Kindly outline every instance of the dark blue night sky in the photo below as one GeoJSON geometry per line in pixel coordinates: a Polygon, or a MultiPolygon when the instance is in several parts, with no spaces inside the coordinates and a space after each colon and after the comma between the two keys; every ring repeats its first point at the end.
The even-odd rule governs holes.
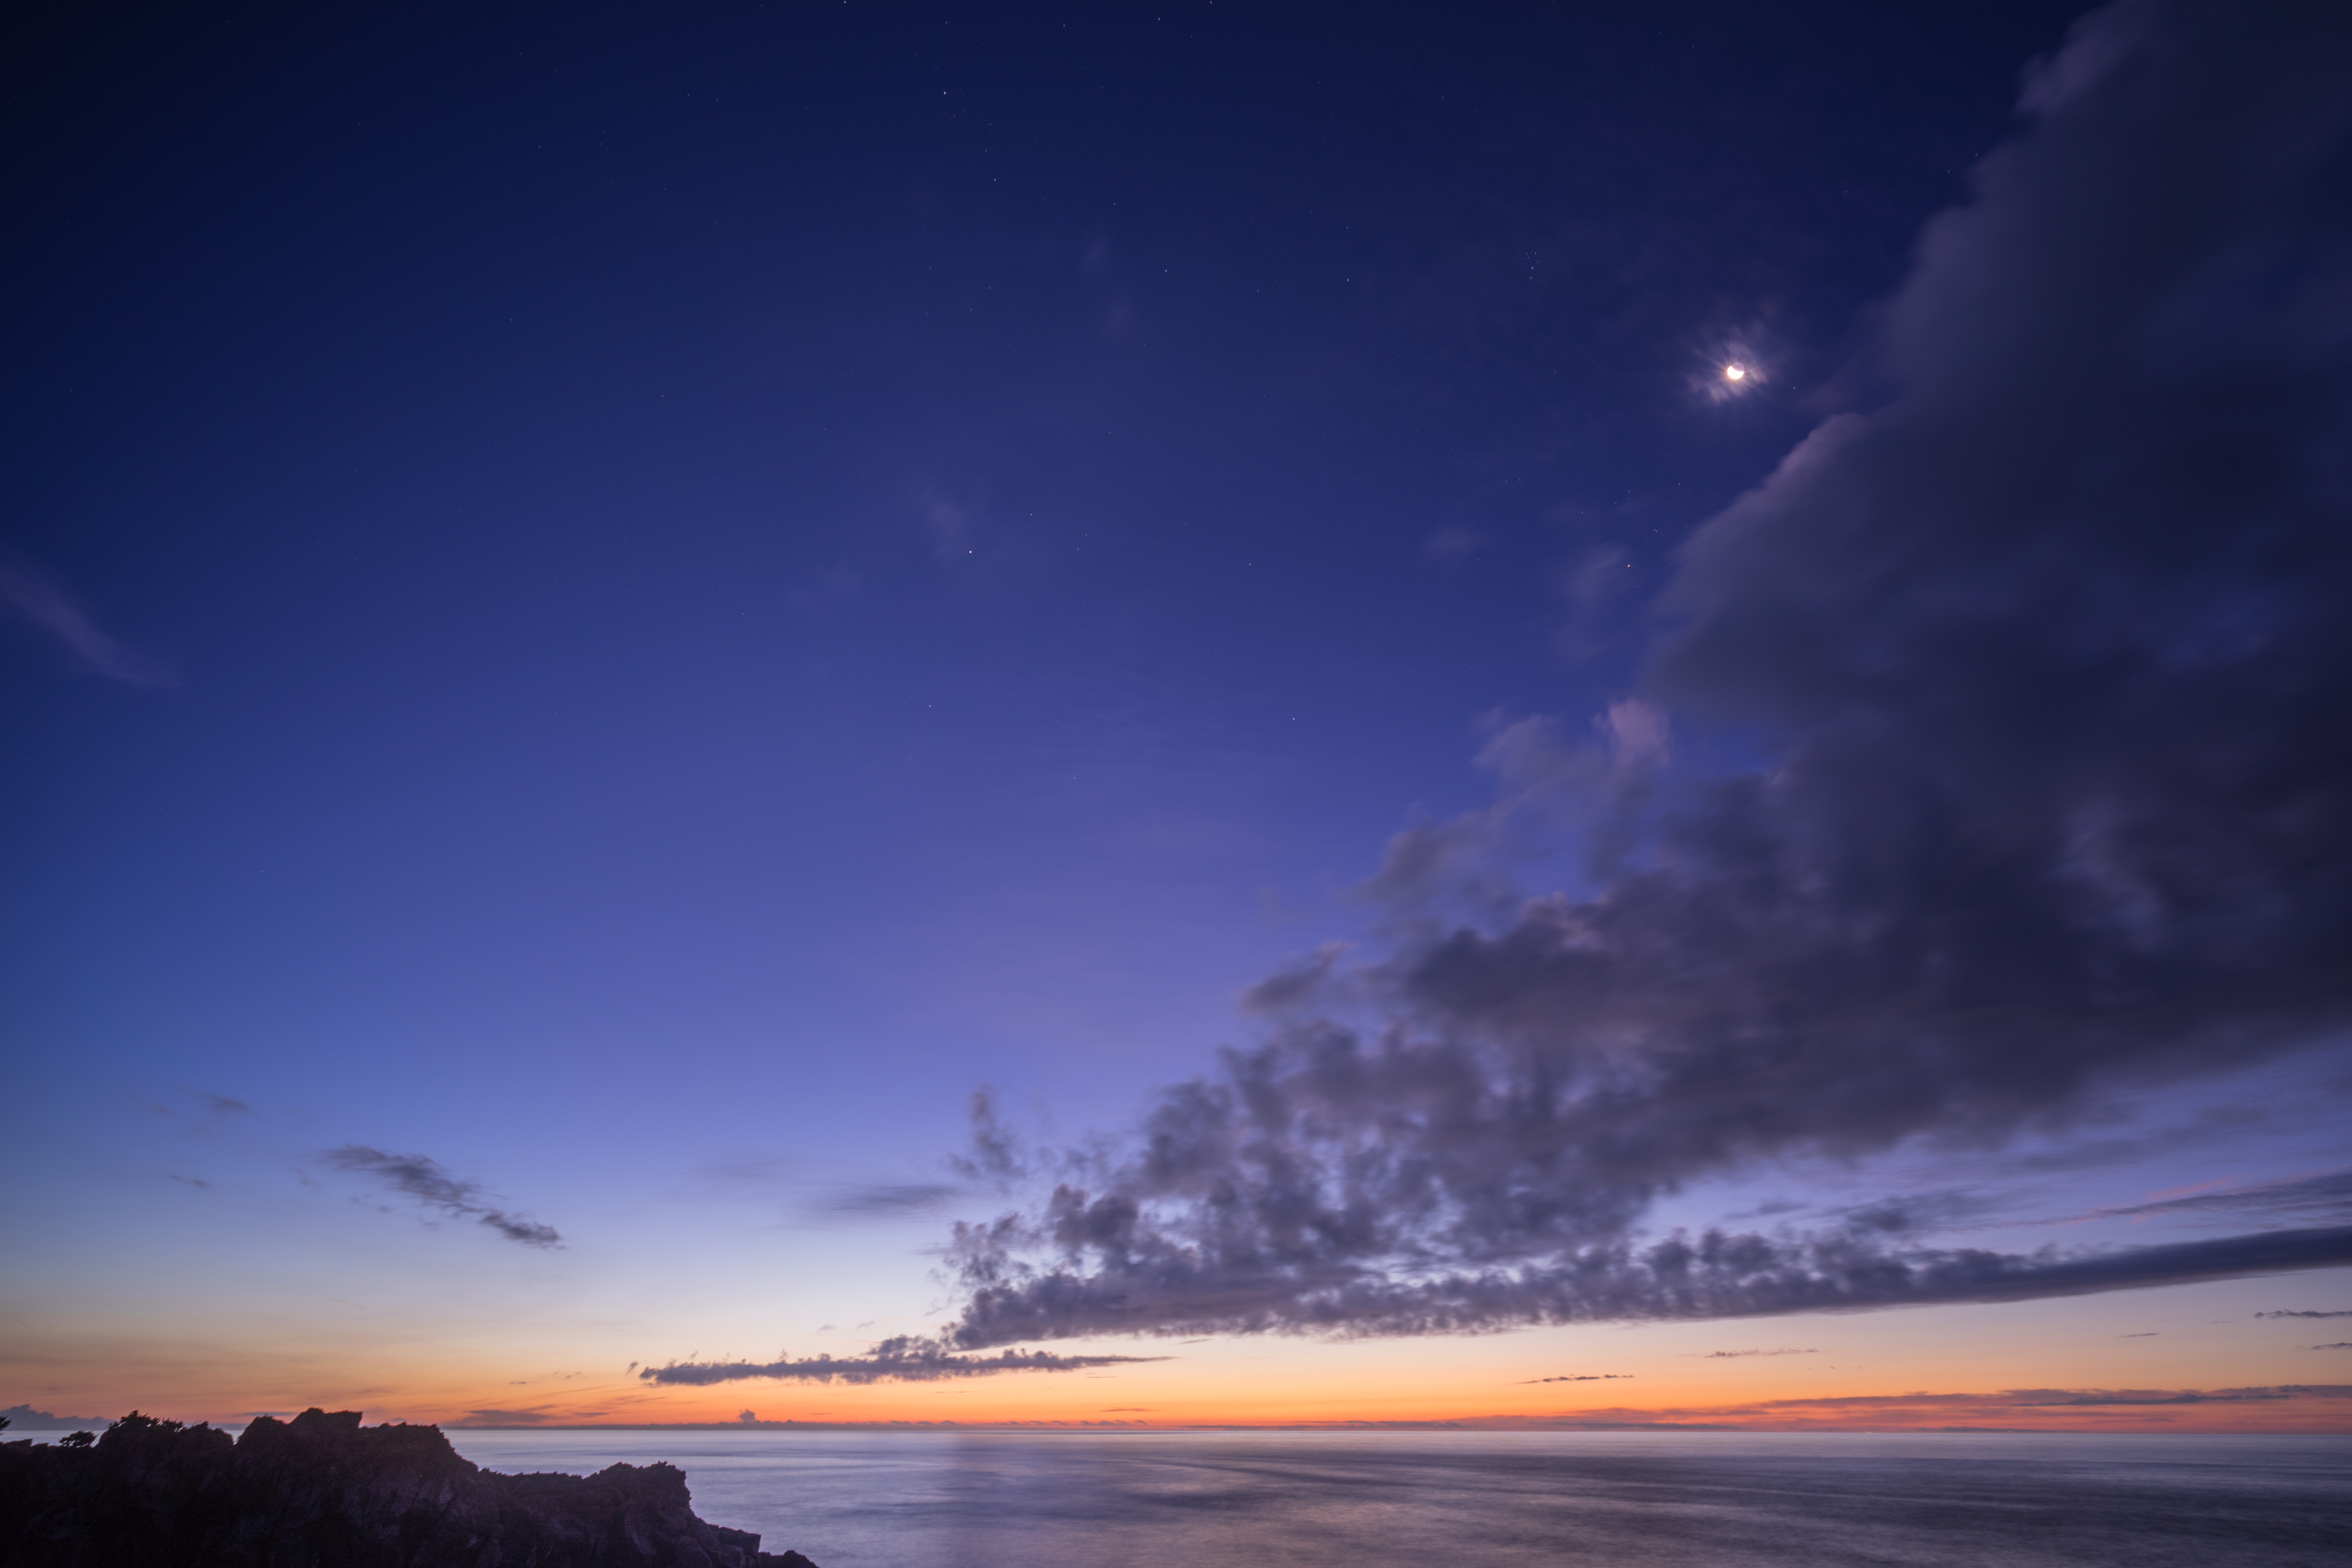
{"type": "MultiPolygon", "coordinates": [[[[8,23],[7,365],[0,1013],[13,1065],[5,1127],[25,1398],[90,1403],[159,1386],[207,1415],[382,1386],[373,1406],[446,1417],[500,1396],[507,1363],[595,1362],[599,1405],[541,1390],[543,1410],[591,1418],[733,1378],[645,1384],[618,1362],[770,1364],[780,1352],[940,1357],[1066,1339],[1133,1354],[1136,1336],[1346,1329],[1450,1346],[1447,1331],[1694,1319],[1859,1302],[1823,1238],[1903,1258],[1921,1312],[1996,1314],[2135,1284],[2343,1302],[2343,1095],[2352,870],[2345,589],[2347,123],[2324,83],[2352,46],[2327,6],[2126,4],[2083,25],[2080,5],[912,7],[850,5],[34,8],[8,23]],[[2048,1220],[2284,1182],[2288,1197],[2067,1244],[2279,1245],[2035,1283],[2048,1220]],[[1777,1295],[1654,1297],[1658,1240],[1774,1204],[1777,1295]],[[157,1260],[186,1271],[191,1321],[165,1336],[133,1299],[157,1260]],[[1955,1247],[1992,1248],[2003,1283],[1929,1284],[1955,1247]],[[394,1331],[319,1316],[424,1286],[394,1331]],[[950,1224],[1003,1211],[1015,1228],[942,1252],[950,1224]]],[[[2107,1380],[2306,1384],[2263,1342],[2107,1380]]]]}

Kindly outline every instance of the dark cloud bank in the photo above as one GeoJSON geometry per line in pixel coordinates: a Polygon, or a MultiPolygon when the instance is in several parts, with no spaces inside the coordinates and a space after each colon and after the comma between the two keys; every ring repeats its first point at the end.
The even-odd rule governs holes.
{"type": "Polygon", "coordinates": [[[932,1381],[1021,1371],[1077,1371],[1166,1358],[1093,1355],[1067,1356],[1008,1349],[992,1355],[959,1354],[925,1337],[902,1336],[882,1341],[869,1356],[848,1358],[821,1356],[795,1359],[785,1357],[772,1363],[676,1363],[640,1369],[638,1378],[659,1384],[703,1385],[735,1381],[767,1379],[868,1384],[879,1381],[932,1381]]]}
{"type": "Polygon", "coordinates": [[[1907,1249],[1885,1226],[1641,1239],[1658,1197],[1775,1157],[1862,1157],[1911,1140],[1976,1148],[2063,1125],[2095,1088],[2220,1072],[2327,1039],[2352,1023],[2352,16],[2330,5],[2126,4],[2098,13],[2028,79],[2019,137],[1980,166],[1974,199],[1927,230],[1913,277],[1883,313],[1873,372],[1889,391],[1876,412],[1833,417],[1684,549],[1641,685],[1581,750],[1521,724],[1494,743],[1503,797],[1495,811],[1400,837],[1377,886],[1407,910],[1394,948],[1359,964],[1329,953],[1259,988],[1266,1042],[1160,1096],[1139,1129],[1109,1150],[1028,1162],[985,1110],[972,1169],[1007,1181],[1059,1177],[1049,1199],[956,1234],[966,1309],[943,1342],[966,1350],[1071,1334],[1281,1331],[1411,1333],[1550,1322],[2016,1300],[2352,1263],[2352,1228],[2338,1222],[2086,1255],[1907,1249]],[[1514,837],[1570,812],[1588,858],[1580,889],[1464,918],[1496,886],[1514,837]],[[1693,778],[1669,760],[1669,733],[1743,748],[1754,767],[1693,778]]]}
{"type": "Polygon", "coordinates": [[[1361,963],[1330,949],[1255,991],[1266,1040],[1161,1095],[1127,1139],[1033,1159],[981,1100],[967,1176],[1052,1195],[954,1236],[964,1310],[942,1334],[869,1359],[664,1366],[652,1379],[921,1376],[1063,1363],[958,1355],[1016,1342],[1093,1334],[1472,1331],[1516,1325],[2012,1300],[2352,1264],[2343,1178],[2315,1184],[2300,1208],[2207,1196],[2168,1205],[2295,1227],[2085,1254],[1906,1247],[1906,1225],[1858,1214],[1815,1232],[1643,1236],[1657,1198],[1778,1157],[1861,1158],[1909,1141],[1975,1149],[2064,1126],[2096,1089],[2218,1073],[2344,1036],[2352,1005],[2352,15],[2338,5],[2128,3],[2096,13],[2027,79],[2018,137],[1979,166],[1973,200],[1928,226],[1911,279],[1883,312],[1869,374],[1888,390],[1876,412],[1829,418],[1761,486],[1696,531],[1662,600],[1643,682],[1579,748],[1535,721],[1502,731],[1486,753],[1501,783],[1494,810],[1401,836],[1373,888],[1401,911],[1394,946],[1361,963]],[[1502,903],[1515,847],[1548,831],[1584,846],[1580,891],[1502,903]],[[1758,758],[1748,769],[1692,777],[1671,762],[1676,733],[1758,758]]]}

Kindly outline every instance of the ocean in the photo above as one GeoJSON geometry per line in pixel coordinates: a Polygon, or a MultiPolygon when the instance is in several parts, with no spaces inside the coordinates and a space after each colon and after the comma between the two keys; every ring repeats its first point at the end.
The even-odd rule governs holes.
{"type": "Polygon", "coordinates": [[[2045,1564],[2128,1564],[2135,1568],[2344,1568],[2352,1562],[2352,1436],[2015,1434],[1332,1431],[1097,1433],[611,1430],[451,1430],[457,1449],[489,1470],[589,1472],[614,1462],[669,1461],[686,1469],[698,1512],[711,1523],[761,1531],[768,1550],[798,1549],[826,1568],[1362,1568],[1382,1563],[1665,1568],[1872,1564],[1945,1568],[2037,1568],[2045,1564]]]}

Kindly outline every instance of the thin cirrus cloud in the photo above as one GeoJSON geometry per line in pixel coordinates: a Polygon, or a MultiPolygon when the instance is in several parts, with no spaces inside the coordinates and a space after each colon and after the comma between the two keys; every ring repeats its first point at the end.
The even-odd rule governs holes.
{"type": "Polygon", "coordinates": [[[2318,1405],[2321,1417],[2334,1415],[2352,1394],[2352,1384],[2294,1384],[2211,1389],[2087,1389],[2032,1388],[1987,1392],[1920,1392],[1898,1394],[1801,1396],[1656,1407],[1617,1406],[1550,1415],[1473,1418],[1458,1425],[1493,1428],[1607,1428],[1649,1426],[1706,1426],[1726,1418],[1746,1426],[1759,1417],[1822,1427],[1854,1422],[1867,1430],[1887,1430],[1891,1426],[1966,1430],[1955,1422],[2025,1421],[2037,1425],[2050,1417],[2099,1411],[2130,1412],[2157,1407],[2256,1405],[2273,1415],[2280,1405],[2318,1405]]]}
{"type": "Polygon", "coordinates": [[[860,1221],[935,1214],[951,1200],[965,1194],[968,1190],[959,1185],[933,1183],[902,1183],[848,1186],[828,1192],[811,1204],[812,1212],[823,1218],[860,1221]]]}
{"type": "Polygon", "coordinates": [[[2340,1400],[2352,1396],[2352,1384],[2301,1384],[2226,1388],[2212,1390],[2126,1390],[2014,1389],[1995,1394],[1927,1393],[1889,1395],[1840,1395],[1780,1398],[1699,1412],[1704,1414],[1756,1413],[1805,1409],[1885,1410],[1916,1407],[1931,1409],[1958,1406],[2015,1411],[2261,1403],[2270,1404],[2299,1400],[2340,1400]]]}
{"type": "Polygon", "coordinates": [[[469,1218],[513,1242],[541,1248],[560,1247],[562,1238],[553,1227],[489,1205],[481,1183],[456,1177],[433,1160],[419,1154],[391,1154],[363,1145],[347,1144],[320,1155],[322,1162],[336,1170],[373,1176],[425,1207],[457,1218],[469,1218]]]}
{"type": "Polygon", "coordinates": [[[103,630],[84,608],[46,574],[21,559],[0,555],[0,606],[16,620],[48,638],[91,672],[126,684],[164,689],[179,684],[177,676],[163,665],[134,650],[103,630]]]}
{"type": "Polygon", "coordinates": [[[1657,604],[1646,672],[1589,746],[1530,720],[1496,736],[1497,808],[1398,837],[1374,889],[1394,913],[1387,946],[1284,972],[1255,994],[1265,1038],[1159,1097],[1128,1135],[1065,1152],[1026,1153],[982,1101],[965,1171],[1026,1198],[995,1220],[957,1226],[950,1253],[965,1294],[955,1348],[1100,1333],[1478,1331],[1517,1323],[1708,1317],[2027,1299],[2352,1264],[2352,1228],[2317,1188],[2304,1209],[2241,1203],[2252,1234],[2104,1251],[1926,1249],[1860,1215],[1801,1232],[1650,1236],[1658,1198],[1792,1158],[1856,1159],[1913,1141],[1984,1149],[2067,1121],[2108,1089],[2215,1076],[2341,1036],[2352,1020],[2352,726],[2351,512],[2352,302],[2326,260],[2352,244],[2339,173],[2352,153],[2352,30],[2320,8],[2130,0],[2095,14],[2029,79],[2021,133],[1977,169],[1972,202],[1930,224],[1876,343],[1888,403],[1822,424],[1766,481],[1695,532],[1657,604]],[[1515,858],[1543,830],[1583,844],[1587,891],[1522,900],[1508,891],[1515,858]],[[1690,769],[1669,731],[1736,733],[1763,759],[1745,771],[1690,769]]]}
{"type": "Polygon", "coordinates": [[[2256,1215],[2352,1220],[2352,1169],[2303,1177],[2092,1211],[2091,1218],[2173,1216],[2205,1214],[2227,1216],[2256,1215]]]}
{"type": "Polygon", "coordinates": [[[2104,1205],[2052,1217],[1997,1222],[2000,1226],[2063,1226],[2095,1220],[2211,1217],[2225,1222],[2267,1221],[2273,1224],[2310,1226],[2321,1221],[2337,1226],[2352,1221],[2352,1171],[2336,1171],[2132,1204],[2104,1205]]]}

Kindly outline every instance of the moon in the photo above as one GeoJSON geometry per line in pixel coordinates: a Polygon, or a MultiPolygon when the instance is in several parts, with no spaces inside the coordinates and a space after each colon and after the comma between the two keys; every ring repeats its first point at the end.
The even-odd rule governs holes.
{"type": "Polygon", "coordinates": [[[1736,382],[1745,379],[1748,374],[1747,368],[1736,363],[1724,367],[1724,375],[1727,380],[1736,382]]]}

